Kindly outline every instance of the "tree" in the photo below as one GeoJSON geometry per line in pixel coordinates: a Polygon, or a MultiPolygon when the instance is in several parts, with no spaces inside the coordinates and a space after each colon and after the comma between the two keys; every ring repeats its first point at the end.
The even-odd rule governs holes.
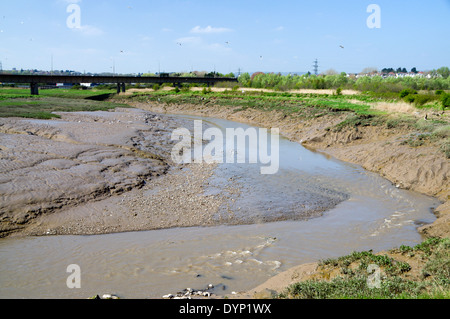
{"type": "Polygon", "coordinates": [[[447,79],[449,77],[450,73],[450,69],[447,67],[442,67],[436,70],[437,74],[441,75],[444,79],[447,79]]]}
{"type": "Polygon", "coordinates": [[[246,73],[241,74],[238,79],[239,83],[240,83],[245,86],[249,86],[249,85],[251,78],[249,74],[249,73],[246,72],[246,73]]]}
{"type": "Polygon", "coordinates": [[[257,76],[263,75],[266,73],[260,72],[256,72],[252,74],[251,78],[252,82],[257,76]]]}
{"type": "Polygon", "coordinates": [[[418,72],[416,68],[417,67],[413,67],[411,70],[411,73],[413,73],[417,74],[418,72]]]}

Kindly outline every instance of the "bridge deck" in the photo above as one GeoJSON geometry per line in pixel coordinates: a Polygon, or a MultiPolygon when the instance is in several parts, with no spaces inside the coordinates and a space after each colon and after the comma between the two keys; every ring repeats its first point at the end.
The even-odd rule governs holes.
{"type": "Polygon", "coordinates": [[[73,76],[51,75],[24,75],[4,74],[0,74],[0,82],[13,83],[30,83],[31,93],[33,95],[38,95],[38,83],[86,83],[109,84],[117,84],[119,93],[121,89],[125,93],[125,84],[136,83],[152,83],[156,84],[171,83],[178,85],[182,83],[197,83],[206,84],[209,86],[219,82],[237,82],[237,78],[229,78],[221,77],[217,78],[209,77],[146,77],[124,76],[73,76]]]}

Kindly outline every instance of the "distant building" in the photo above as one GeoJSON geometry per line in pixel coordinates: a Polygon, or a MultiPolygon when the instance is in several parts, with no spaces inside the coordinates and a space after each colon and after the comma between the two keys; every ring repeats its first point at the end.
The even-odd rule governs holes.
{"type": "Polygon", "coordinates": [[[69,83],[56,83],[56,87],[59,88],[69,88],[73,87],[73,84],[69,83]]]}

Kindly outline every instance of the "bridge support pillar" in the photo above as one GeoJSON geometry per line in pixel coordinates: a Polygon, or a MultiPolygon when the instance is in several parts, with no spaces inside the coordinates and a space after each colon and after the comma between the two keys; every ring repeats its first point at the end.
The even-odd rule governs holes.
{"type": "Polygon", "coordinates": [[[39,88],[37,83],[30,83],[31,96],[32,95],[39,95],[39,88]]]}
{"type": "Polygon", "coordinates": [[[124,83],[117,83],[117,92],[118,94],[122,92],[125,93],[126,91],[126,84],[124,83]]]}

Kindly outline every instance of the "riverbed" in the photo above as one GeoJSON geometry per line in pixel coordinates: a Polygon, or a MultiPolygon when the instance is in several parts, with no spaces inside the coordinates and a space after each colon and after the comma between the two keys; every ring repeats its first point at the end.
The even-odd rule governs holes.
{"type": "MultiPolygon", "coordinates": [[[[342,255],[356,251],[372,249],[376,252],[404,244],[411,245],[422,242],[417,227],[435,220],[432,210],[440,204],[436,199],[398,188],[388,181],[355,165],[345,163],[305,149],[299,144],[280,138],[280,168],[275,175],[262,175],[258,164],[221,163],[209,168],[213,171],[201,188],[205,196],[218,197],[226,190],[227,195],[207,219],[211,222],[200,226],[182,227],[97,235],[8,238],[0,240],[0,298],[86,298],[96,294],[111,293],[126,298],[156,298],[188,288],[202,289],[213,283],[215,293],[220,295],[249,290],[277,274],[299,264],[342,255]],[[81,272],[81,289],[69,289],[66,284],[67,267],[72,264],[79,264],[81,272]]],[[[240,127],[248,130],[248,125],[216,119],[187,116],[176,116],[186,122],[202,120],[209,125],[223,130],[240,127]]],[[[149,188],[138,196],[156,196],[149,188]]],[[[125,198],[126,194],[112,196],[119,202],[125,198]]],[[[194,205],[189,203],[179,205],[194,205]]]]}

